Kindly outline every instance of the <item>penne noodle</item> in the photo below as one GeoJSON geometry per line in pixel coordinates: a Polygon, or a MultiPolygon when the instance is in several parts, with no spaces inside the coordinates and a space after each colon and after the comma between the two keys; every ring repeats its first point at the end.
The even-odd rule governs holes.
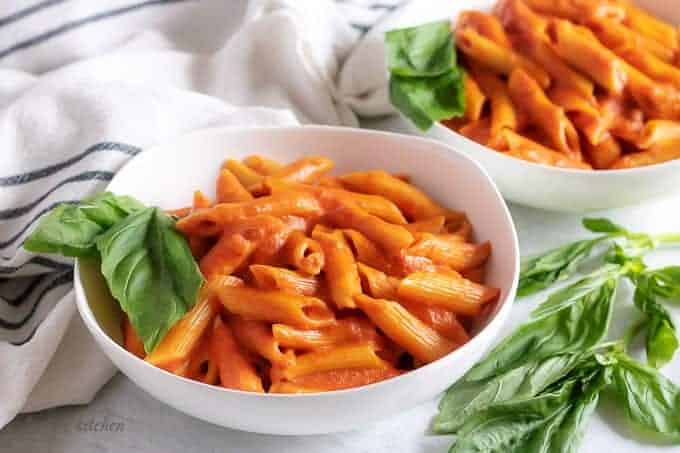
{"type": "Polygon", "coordinates": [[[508,82],[509,93],[514,103],[527,113],[533,123],[543,131],[550,140],[554,148],[562,152],[571,158],[578,161],[582,159],[578,134],[572,123],[567,117],[563,109],[557,106],[550,101],[541,88],[527,73],[520,69],[516,69],[512,73],[508,82]]]}
{"type": "Polygon", "coordinates": [[[622,2],[625,9],[625,14],[624,23],[632,29],[645,36],[657,42],[666,47],[675,51],[679,49],[678,32],[673,26],[662,21],[652,16],[640,9],[636,7],[630,2],[622,2]]]}
{"type": "Polygon", "coordinates": [[[324,388],[318,388],[306,387],[295,383],[284,381],[279,382],[273,383],[269,389],[269,393],[278,394],[293,394],[316,393],[323,392],[329,390],[324,388]]]}
{"type": "Polygon", "coordinates": [[[486,146],[492,146],[491,123],[489,117],[470,122],[460,128],[458,132],[462,135],[476,142],[486,146]]]}
{"type": "Polygon", "coordinates": [[[375,298],[384,299],[392,298],[396,295],[396,291],[400,281],[395,277],[390,276],[379,270],[359,262],[358,267],[359,273],[363,288],[365,293],[375,298]]]}
{"type": "Polygon", "coordinates": [[[464,11],[459,14],[458,19],[457,28],[463,29],[468,27],[473,29],[481,35],[493,41],[497,44],[507,48],[511,47],[510,42],[501,23],[497,17],[493,15],[479,11],[464,11]]]}
{"type": "Polygon", "coordinates": [[[201,339],[199,343],[192,352],[186,366],[186,368],[182,375],[191,379],[197,380],[207,384],[216,385],[219,381],[219,372],[217,364],[212,355],[212,333],[209,329],[201,339]]]}
{"type": "Polygon", "coordinates": [[[342,191],[340,197],[347,197],[347,199],[353,201],[360,208],[368,213],[377,217],[387,222],[399,225],[405,225],[407,222],[402,213],[396,205],[384,197],[373,195],[342,191]]]}
{"type": "Polygon", "coordinates": [[[369,368],[387,368],[389,365],[376,354],[374,347],[370,344],[359,344],[357,345],[343,345],[329,350],[325,350],[310,352],[300,355],[294,363],[282,369],[281,376],[283,379],[292,380],[306,375],[340,369],[369,368]]]}
{"type": "Polygon", "coordinates": [[[211,349],[212,356],[217,364],[220,378],[220,384],[224,387],[233,389],[260,393],[264,392],[261,379],[257,373],[254,366],[243,353],[234,338],[232,333],[226,325],[218,317],[213,325],[211,349]]]}
{"type": "MultiPolygon", "coordinates": [[[[252,200],[253,198],[252,194],[245,189],[245,188],[232,172],[228,168],[224,168],[220,171],[216,185],[217,203],[238,202],[252,200]]],[[[206,206],[199,206],[202,207],[210,207],[210,205],[206,206]]]]}
{"type": "Polygon", "coordinates": [[[405,228],[409,230],[412,234],[422,232],[437,234],[442,232],[446,221],[446,216],[440,215],[407,224],[405,228]]]}
{"type": "Polygon", "coordinates": [[[283,167],[280,171],[275,174],[275,177],[287,182],[306,183],[310,183],[315,181],[322,175],[330,171],[333,167],[333,161],[324,157],[312,156],[303,158],[283,167]]]}
{"type": "Polygon", "coordinates": [[[528,139],[510,130],[505,129],[503,133],[510,150],[506,153],[513,157],[535,163],[557,167],[579,169],[592,169],[589,165],[581,161],[575,160],[559,152],[550,149],[538,143],[528,139]]]}
{"type": "Polygon", "coordinates": [[[238,160],[230,159],[224,163],[222,168],[230,171],[246,189],[250,191],[254,188],[258,187],[262,184],[264,177],[238,160]]]}
{"type": "Polygon", "coordinates": [[[395,253],[411,244],[414,238],[407,229],[400,225],[396,225],[388,223],[381,219],[368,213],[352,202],[330,198],[322,201],[328,220],[339,228],[351,228],[357,230],[378,246],[384,250],[391,253],[395,253]]]}
{"type": "Polygon", "coordinates": [[[377,268],[384,269],[387,264],[384,255],[375,244],[358,231],[350,229],[344,229],[342,232],[349,247],[358,263],[364,263],[377,268]]]}
{"type": "Polygon", "coordinates": [[[287,366],[291,364],[295,361],[295,356],[292,352],[284,353],[272,333],[272,329],[268,324],[258,321],[252,321],[237,317],[232,317],[229,321],[229,326],[232,331],[237,343],[245,349],[266,359],[274,366],[287,366]]]}
{"type": "Polygon", "coordinates": [[[517,34],[532,35],[539,36],[544,34],[548,25],[548,20],[543,16],[536,13],[522,0],[505,0],[497,2],[496,13],[505,28],[510,32],[517,34]]]}
{"type": "Polygon", "coordinates": [[[658,144],[661,144],[671,142],[680,142],[680,122],[665,120],[649,120],[645,125],[639,140],[636,144],[639,148],[646,149],[658,144]]]}
{"type": "Polygon", "coordinates": [[[356,296],[356,302],[359,307],[381,330],[390,339],[410,353],[418,360],[425,363],[429,363],[442,357],[456,348],[456,344],[440,335],[433,329],[421,321],[398,303],[393,301],[382,299],[375,299],[365,295],[356,296]]]}
{"type": "Polygon", "coordinates": [[[674,55],[674,50],[627,27],[618,21],[603,17],[598,18],[594,18],[588,21],[588,26],[592,30],[602,43],[611,49],[615,49],[621,47],[636,47],[655,56],[660,59],[668,63],[672,63],[674,55]]]}
{"type": "Polygon", "coordinates": [[[252,155],[243,159],[243,163],[248,167],[263,176],[269,176],[274,175],[280,172],[283,167],[282,165],[275,161],[259,155],[252,155]]]}
{"type": "Polygon", "coordinates": [[[472,69],[472,73],[483,91],[489,97],[491,106],[490,127],[489,132],[492,140],[501,138],[501,132],[507,128],[514,130],[518,128],[518,121],[516,112],[505,83],[495,75],[486,73],[481,70],[472,69]]]}
{"type": "Polygon", "coordinates": [[[608,169],[621,157],[622,153],[621,147],[618,141],[608,133],[606,138],[596,145],[594,145],[586,141],[585,144],[585,151],[590,161],[595,169],[608,169]]]}
{"type": "Polygon", "coordinates": [[[491,246],[489,242],[485,242],[480,244],[474,244],[466,243],[461,236],[452,234],[442,234],[420,233],[413,245],[407,249],[407,253],[411,255],[422,256],[430,259],[433,263],[449,266],[456,271],[460,271],[477,267],[484,263],[488,258],[491,252],[491,246]]]}
{"type": "Polygon", "coordinates": [[[528,6],[542,14],[568,19],[578,22],[584,19],[595,17],[609,17],[621,20],[626,14],[625,8],[616,2],[609,1],[577,0],[525,0],[528,6]]]}
{"type": "Polygon", "coordinates": [[[574,125],[580,129],[583,134],[591,144],[597,144],[607,137],[607,130],[611,124],[604,121],[597,106],[592,103],[586,98],[582,97],[579,93],[571,89],[557,85],[549,90],[549,97],[552,102],[560,107],[569,114],[574,125]]]}
{"type": "Polygon", "coordinates": [[[465,329],[459,321],[455,313],[443,307],[409,303],[411,304],[404,304],[408,311],[443,336],[458,345],[462,345],[469,341],[469,336],[465,329]]]}
{"type": "Polygon", "coordinates": [[[680,89],[680,68],[677,67],[660,59],[638,47],[631,45],[618,47],[614,49],[618,55],[630,64],[651,78],[657,81],[669,84],[680,89]]]}
{"type": "Polygon", "coordinates": [[[200,261],[200,268],[203,275],[208,281],[218,276],[226,276],[231,274],[244,265],[256,248],[256,243],[252,242],[237,234],[231,234],[225,233],[200,261]]]}
{"type": "MultiPolygon", "coordinates": [[[[399,371],[390,366],[378,368],[358,368],[336,369],[324,372],[314,373],[299,377],[295,379],[295,386],[303,385],[302,389],[317,388],[324,389],[321,391],[339,390],[353,388],[370,384],[394,377],[400,374],[399,371]]],[[[286,393],[299,393],[294,387],[290,387],[284,381],[277,387],[286,390],[291,389],[286,393]]]]}
{"type": "Polygon", "coordinates": [[[465,94],[465,107],[464,118],[470,121],[475,121],[479,119],[482,113],[486,98],[474,78],[470,74],[469,72],[465,71],[463,75],[463,79],[465,94]]]}
{"type": "Polygon", "coordinates": [[[454,275],[439,273],[418,272],[410,275],[403,279],[398,288],[397,293],[399,300],[415,304],[440,306],[462,315],[476,315],[480,313],[483,305],[498,298],[499,289],[486,287],[454,275]]]}
{"type": "Polygon", "coordinates": [[[588,29],[580,26],[574,25],[564,20],[556,20],[549,26],[548,31],[553,43],[553,48],[561,58],[578,70],[590,76],[593,80],[612,94],[622,94],[626,82],[626,72],[620,61],[615,54],[602,45],[588,29]]]}
{"type": "Polygon", "coordinates": [[[332,233],[327,233],[315,230],[312,235],[315,240],[319,243],[324,253],[325,261],[323,269],[331,299],[338,308],[355,308],[354,296],[361,293],[361,284],[356,263],[352,252],[340,231],[335,231],[332,233]]]}
{"type": "Polygon", "coordinates": [[[177,223],[177,227],[183,234],[206,236],[214,235],[221,230],[224,226],[258,216],[267,215],[276,217],[287,216],[297,216],[301,217],[318,216],[322,214],[320,202],[311,194],[296,192],[288,192],[280,194],[260,197],[252,200],[238,203],[228,203],[218,204],[211,208],[198,210],[181,219],[177,223]]]}
{"type": "Polygon", "coordinates": [[[318,295],[320,288],[320,282],[315,276],[302,274],[298,272],[283,268],[266,265],[255,264],[248,267],[258,288],[266,290],[278,290],[288,293],[309,296],[318,295]]]}
{"type": "Polygon", "coordinates": [[[338,178],[342,184],[350,190],[357,192],[382,196],[393,203],[411,220],[419,220],[443,214],[445,210],[425,194],[414,186],[381,170],[349,173],[338,178]]]}
{"type": "Polygon", "coordinates": [[[193,193],[192,210],[200,209],[204,208],[208,208],[212,206],[212,202],[202,191],[198,190],[193,193]]]}
{"type": "Polygon", "coordinates": [[[680,158],[680,140],[673,142],[669,142],[653,146],[645,151],[627,154],[622,157],[612,165],[611,169],[623,169],[647,166],[657,164],[680,158]]]}
{"type": "Polygon", "coordinates": [[[317,298],[281,292],[274,290],[264,290],[245,287],[234,287],[224,283],[223,278],[218,277],[211,283],[211,287],[224,307],[230,312],[246,319],[264,321],[285,323],[303,328],[314,328],[326,326],[335,323],[335,317],[323,300],[317,298]]]}
{"type": "MultiPolygon", "coordinates": [[[[199,294],[199,299],[187,313],[174,324],[154,349],[144,360],[158,367],[166,369],[175,366],[189,359],[189,355],[214,319],[218,312],[218,305],[208,289],[204,287],[199,294]]],[[[234,283],[231,279],[227,284],[231,285],[234,283]]]]}
{"type": "Polygon", "coordinates": [[[130,323],[128,318],[124,315],[122,325],[124,344],[125,349],[141,359],[145,358],[146,354],[143,343],[130,323]]]}
{"type": "Polygon", "coordinates": [[[281,257],[282,261],[309,275],[316,275],[320,273],[325,263],[325,257],[321,245],[314,239],[307,237],[302,231],[294,231],[289,236],[281,251],[281,257]]]}
{"type": "Polygon", "coordinates": [[[277,342],[283,347],[299,350],[310,350],[326,348],[343,344],[354,343],[374,343],[378,340],[376,328],[367,319],[356,317],[349,317],[338,320],[336,324],[326,327],[318,329],[300,329],[284,324],[273,324],[272,329],[273,335],[277,342]]]}
{"type": "Polygon", "coordinates": [[[478,33],[471,28],[467,28],[457,30],[456,41],[458,48],[468,57],[478,64],[498,74],[507,76],[517,67],[524,69],[543,88],[549,86],[550,82],[550,77],[542,68],[530,60],[518,54],[511,49],[504,48],[478,33]]]}

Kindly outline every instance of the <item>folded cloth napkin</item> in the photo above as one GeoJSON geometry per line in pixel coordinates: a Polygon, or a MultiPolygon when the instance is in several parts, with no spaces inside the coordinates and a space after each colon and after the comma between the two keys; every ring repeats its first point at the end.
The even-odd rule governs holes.
{"type": "Polygon", "coordinates": [[[103,189],[125,162],[148,146],[194,129],[212,126],[259,126],[309,123],[357,125],[356,117],[345,100],[366,95],[360,83],[349,86],[347,97],[339,92],[340,69],[362,36],[386,14],[395,9],[400,0],[363,1],[279,0],[213,2],[182,0],[45,0],[0,3],[0,250],[0,429],[21,411],[35,411],[54,406],[88,402],[114,372],[112,365],[99,351],[75,314],[72,286],[72,263],[68,260],[26,253],[20,246],[39,218],[60,202],[72,202],[103,189]]]}

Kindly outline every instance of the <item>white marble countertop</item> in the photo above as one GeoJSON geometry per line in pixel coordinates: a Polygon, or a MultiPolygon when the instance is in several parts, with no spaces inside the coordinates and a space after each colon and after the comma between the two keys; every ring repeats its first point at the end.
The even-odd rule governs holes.
{"type": "MultiPolygon", "coordinates": [[[[72,453],[99,452],[172,452],[287,453],[394,453],[398,452],[445,453],[451,440],[445,436],[434,436],[428,433],[429,420],[435,414],[436,402],[432,401],[414,409],[359,431],[324,436],[292,437],[257,435],[218,427],[187,416],[155,400],[137,387],[124,376],[119,374],[105,386],[93,402],[86,406],[60,408],[18,417],[0,432],[0,452],[68,452],[72,453]]],[[[526,254],[541,251],[584,236],[580,225],[581,215],[552,213],[518,206],[510,206],[519,233],[522,252],[526,254]]],[[[614,422],[616,415],[601,407],[591,421],[580,453],[599,453],[605,450],[618,453],[679,451],[677,446],[649,446],[626,436],[626,428],[614,422]]],[[[680,196],[628,208],[596,213],[609,217],[633,230],[648,231],[680,231],[680,196]]],[[[632,310],[629,291],[620,292],[614,320],[614,336],[621,331],[622,320],[631,318],[632,310]]],[[[503,333],[507,333],[524,319],[538,299],[517,302],[503,333]]],[[[680,249],[657,252],[648,260],[653,265],[680,264],[680,249]]],[[[680,385],[680,355],[662,371],[680,385]]],[[[391,120],[371,123],[370,127],[398,129],[400,123],[391,120]]],[[[673,316],[680,325],[680,307],[673,307],[673,316]]]]}

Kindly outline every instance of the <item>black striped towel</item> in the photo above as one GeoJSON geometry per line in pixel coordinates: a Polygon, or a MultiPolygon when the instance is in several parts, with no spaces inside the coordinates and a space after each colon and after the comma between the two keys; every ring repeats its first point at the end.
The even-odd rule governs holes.
{"type": "Polygon", "coordinates": [[[351,70],[340,84],[342,63],[367,40],[360,40],[377,21],[394,10],[400,0],[332,2],[328,0],[195,1],[189,0],[35,0],[0,3],[0,265],[0,429],[19,412],[88,401],[113,373],[113,366],[101,355],[76,316],[72,293],[72,262],[50,256],[35,256],[24,251],[21,245],[39,218],[59,203],[77,201],[105,187],[118,169],[144,148],[190,130],[217,125],[287,125],[302,122],[356,125],[356,116],[343,97],[359,99],[371,108],[370,83],[351,70]]]}

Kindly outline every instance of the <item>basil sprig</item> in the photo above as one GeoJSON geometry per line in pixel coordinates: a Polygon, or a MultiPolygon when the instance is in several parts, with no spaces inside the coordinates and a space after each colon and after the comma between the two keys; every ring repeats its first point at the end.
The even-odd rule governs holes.
{"type": "Polygon", "coordinates": [[[463,71],[456,63],[456,54],[450,22],[446,20],[386,32],[385,37],[388,69],[390,73],[389,91],[391,103],[421,130],[428,130],[435,121],[462,116],[465,110],[463,71]]]}
{"type": "Polygon", "coordinates": [[[116,298],[143,342],[146,351],[150,352],[178,319],[192,307],[196,300],[203,278],[184,238],[175,228],[175,220],[158,208],[147,207],[132,198],[105,192],[76,204],[62,204],[46,215],[24,243],[25,249],[35,252],[57,253],[70,257],[100,256],[102,273],[112,294],[116,298]]]}
{"type": "Polygon", "coordinates": [[[443,396],[433,426],[434,432],[457,434],[456,441],[449,452],[577,452],[589,417],[596,408],[602,391],[611,389],[616,401],[634,425],[669,442],[680,443],[680,389],[655,369],[672,359],[679,344],[672,318],[662,304],[680,301],[680,266],[648,269],[643,259],[644,255],[663,243],[680,242],[680,236],[673,234],[656,236],[631,232],[606,219],[584,219],[584,227],[601,236],[575,242],[524,262],[520,279],[525,294],[530,294],[572,276],[586,259],[594,258],[597,245],[600,267],[589,274],[554,292],[532,312],[530,318],[496,346],[443,396]],[[635,286],[635,304],[643,316],[624,339],[604,344],[609,331],[617,287],[625,277],[635,286]],[[646,331],[648,365],[640,363],[625,353],[632,336],[646,331]]]}

